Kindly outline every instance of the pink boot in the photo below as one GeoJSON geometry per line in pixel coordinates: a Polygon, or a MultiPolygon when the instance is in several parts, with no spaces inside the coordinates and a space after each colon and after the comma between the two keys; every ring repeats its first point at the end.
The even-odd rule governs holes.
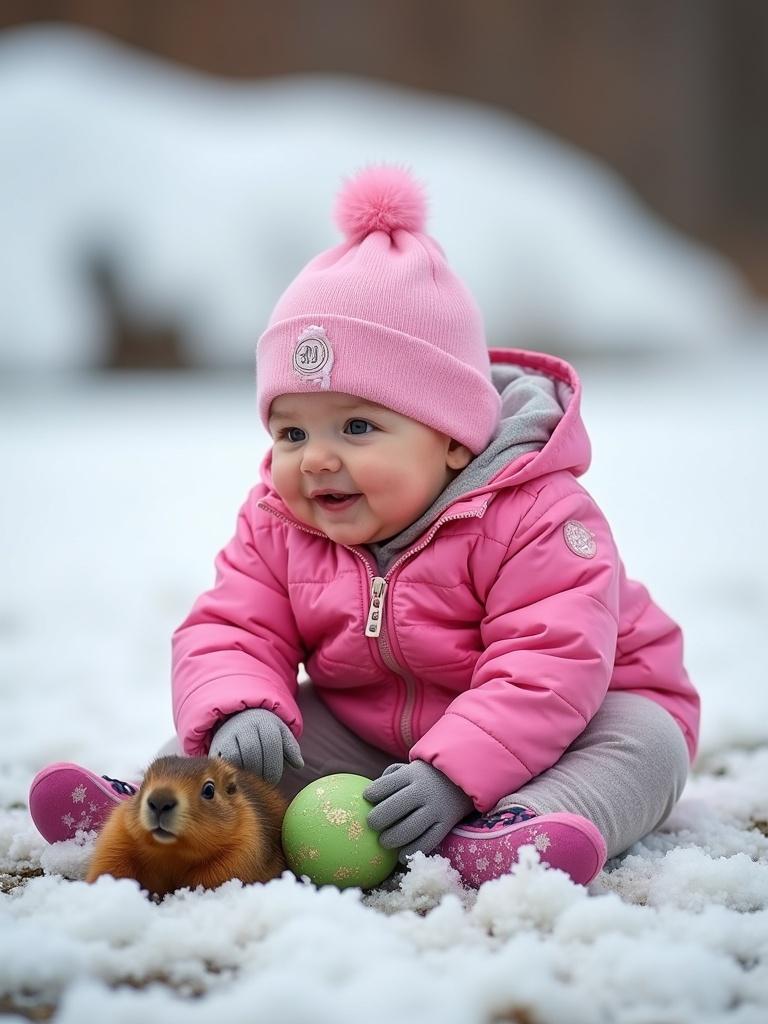
{"type": "Polygon", "coordinates": [[[519,847],[532,844],[538,851],[542,862],[564,871],[577,883],[586,885],[600,872],[607,858],[606,844],[600,832],[592,822],[576,814],[564,812],[539,815],[522,807],[486,815],[475,815],[455,826],[435,851],[449,860],[466,885],[477,888],[484,882],[507,874],[516,862],[519,847]]]}
{"type": "Polygon", "coordinates": [[[50,765],[39,772],[32,781],[29,794],[29,807],[32,818],[38,830],[49,843],[73,838],[77,830],[97,830],[101,828],[113,806],[130,797],[137,791],[137,786],[104,776],[98,776],[86,769],[71,763],[60,762],[50,765]]]}

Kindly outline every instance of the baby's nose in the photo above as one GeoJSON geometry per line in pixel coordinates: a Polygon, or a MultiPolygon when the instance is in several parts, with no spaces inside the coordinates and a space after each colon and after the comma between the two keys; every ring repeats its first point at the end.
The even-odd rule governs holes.
{"type": "Polygon", "coordinates": [[[330,472],[337,472],[341,467],[341,460],[330,446],[316,443],[306,445],[302,454],[302,461],[301,467],[304,473],[330,472]]]}

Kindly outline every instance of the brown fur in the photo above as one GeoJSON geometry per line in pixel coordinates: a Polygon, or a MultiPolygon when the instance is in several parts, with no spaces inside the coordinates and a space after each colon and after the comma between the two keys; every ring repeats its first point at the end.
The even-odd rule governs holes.
{"type": "Polygon", "coordinates": [[[234,877],[246,882],[264,882],[279,876],[286,867],[281,844],[281,829],[286,803],[278,791],[253,773],[237,768],[222,759],[165,757],[152,762],[137,794],[114,808],[99,836],[86,879],[90,883],[103,874],[137,879],[145,890],[162,896],[184,886],[213,888],[234,877]],[[157,808],[177,803],[159,819],[152,814],[149,801],[157,808]],[[203,786],[210,780],[216,792],[212,800],[202,797],[203,786]],[[153,831],[161,821],[165,829],[162,842],[153,831]]]}

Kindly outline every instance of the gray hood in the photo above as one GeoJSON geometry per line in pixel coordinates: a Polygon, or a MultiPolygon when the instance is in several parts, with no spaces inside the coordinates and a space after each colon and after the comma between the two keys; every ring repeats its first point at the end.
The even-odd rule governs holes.
{"type": "Polygon", "coordinates": [[[414,543],[440,515],[446,508],[463,495],[484,486],[504,468],[522,455],[543,448],[563,415],[571,392],[547,376],[507,363],[497,363],[491,365],[491,379],[502,399],[501,421],[497,432],[485,450],[476,456],[448,485],[419,519],[397,535],[381,543],[366,545],[375,557],[381,573],[385,574],[400,554],[414,543]]]}

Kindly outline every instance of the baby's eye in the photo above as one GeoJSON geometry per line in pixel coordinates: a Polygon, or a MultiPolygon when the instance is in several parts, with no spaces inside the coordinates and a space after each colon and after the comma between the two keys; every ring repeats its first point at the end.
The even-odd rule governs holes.
{"type": "Polygon", "coordinates": [[[373,431],[375,428],[369,421],[362,419],[351,419],[347,424],[347,429],[350,434],[359,435],[373,431]]]}
{"type": "Polygon", "coordinates": [[[279,435],[279,439],[285,439],[293,443],[297,443],[303,441],[306,437],[305,433],[301,428],[293,427],[288,427],[280,430],[279,435]]]}

